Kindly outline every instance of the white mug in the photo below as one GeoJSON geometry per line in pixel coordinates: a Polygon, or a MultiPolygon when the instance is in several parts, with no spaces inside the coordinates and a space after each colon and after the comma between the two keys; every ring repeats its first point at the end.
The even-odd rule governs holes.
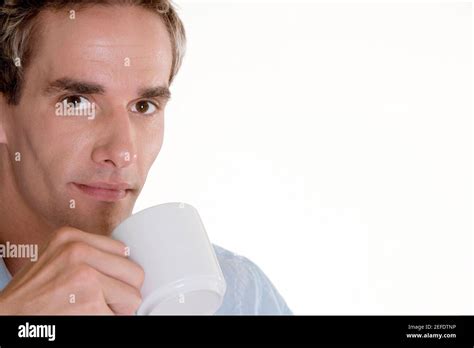
{"type": "Polygon", "coordinates": [[[124,242],[129,249],[129,258],[140,265],[145,270],[145,279],[141,290],[142,302],[137,312],[138,315],[161,314],[198,314],[207,315],[214,314],[222,304],[226,288],[225,280],[213,247],[209,239],[197,210],[189,204],[172,202],[158,205],[141,211],[124,220],[112,233],[112,238],[124,242]]]}

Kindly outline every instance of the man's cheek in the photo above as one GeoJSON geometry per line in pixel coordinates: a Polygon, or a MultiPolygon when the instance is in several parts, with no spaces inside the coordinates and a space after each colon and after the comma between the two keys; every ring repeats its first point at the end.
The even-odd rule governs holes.
{"type": "Polygon", "coordinates": [[[160,152],[163,144],[163,134],[159,131],[157,135],[155,132],[155,136],[150,136],[143,139],[147,139],[142,142],[138,148],[137,155],[138,163],[142,162],[148,170],[156,159],[160,152]]]}

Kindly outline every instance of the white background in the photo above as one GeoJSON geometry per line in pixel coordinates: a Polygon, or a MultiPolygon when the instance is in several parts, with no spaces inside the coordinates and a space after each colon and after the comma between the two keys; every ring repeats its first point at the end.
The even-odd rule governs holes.
{"type": "Polygon", "coordinates": [[[134,211],[169,201],[190,203],[198,209],[211,239],[214,243],[250,258],[264,270],[296,314],[473,314],[472,161],[472,3],[379,3],[271,2],[178,2],[188,36],[187,54],[182,69],[172,87],[173,97],[167,109],[164,145],[134,211]]]}

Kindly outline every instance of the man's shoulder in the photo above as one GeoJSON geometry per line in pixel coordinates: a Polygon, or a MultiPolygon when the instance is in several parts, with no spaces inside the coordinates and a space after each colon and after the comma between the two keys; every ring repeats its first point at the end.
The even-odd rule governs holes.
{"type": "Polygon", "coordinates": [[[220,246],[213,244],[215,252],[226,281],[227,288],[223,304],[216,314],[292,314],[285,301],[272,283],[262,270],[252,261],[246,257],[235,253],[220,246]]]}
{"type": "Polygon", "coordinates": [[[259,281],[264,272],[252,261],[248,258],[217,245],[213,244],[214,249],[221,268],[226,279],[227,285],[242,286],[256,285],[255,283],[259,281]]]}
{"type": "Polygon", "coordinates": [[[252,264],[255,265],[252,261],[245,257],[241,255],[215,244],[212,244],[214,248],[217,257],[220,263],[222,263],[221,266],[240,265],[244,265],[248,266],[252,264]]]}

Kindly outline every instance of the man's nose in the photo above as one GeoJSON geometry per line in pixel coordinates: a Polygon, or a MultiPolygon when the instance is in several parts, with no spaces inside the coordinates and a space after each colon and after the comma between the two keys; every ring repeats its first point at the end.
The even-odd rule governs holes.
{"type": "Polygon", "coordinates": [[[105,165],[117,168],[124,168],[134,163],[137,157],[135,142],[135,138],[134,129],[127,111],[121,111],[123,112],[118,112],[102,121],[105,123],[101,125],[103,132],[92,153],[92,157],[93,161],[100,165],[105,165]]]}

